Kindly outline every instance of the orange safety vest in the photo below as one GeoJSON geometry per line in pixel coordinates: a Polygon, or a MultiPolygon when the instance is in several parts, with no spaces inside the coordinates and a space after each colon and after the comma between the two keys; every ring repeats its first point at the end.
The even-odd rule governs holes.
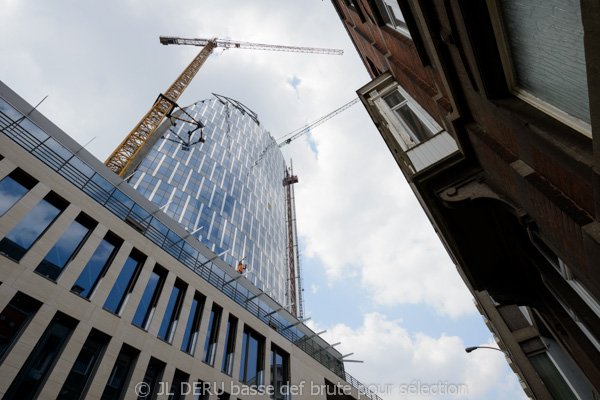
{"type": "Polygon", "coordinates": [[[241,273],[243,272],[244,268],[241,261],[240,261],[239,265],[238,263],[237,271],[241,273]]]}

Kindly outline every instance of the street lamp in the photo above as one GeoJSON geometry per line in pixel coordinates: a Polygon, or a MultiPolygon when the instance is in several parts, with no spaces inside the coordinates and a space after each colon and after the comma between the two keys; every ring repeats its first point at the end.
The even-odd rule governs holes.
{"type": "Polygon", "coordinates": [[[468,354],[469,353],[477,349],[483,348],[496,350],[501,352],[504,353],[504,351],[498,348],[487,346],[472,346],[474,347],[469,347],[465,348],[465,350],[468,354]]]}

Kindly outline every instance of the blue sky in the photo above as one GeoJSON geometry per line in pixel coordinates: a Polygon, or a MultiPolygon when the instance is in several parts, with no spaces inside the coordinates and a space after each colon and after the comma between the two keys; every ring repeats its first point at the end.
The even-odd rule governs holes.
{"type": "MultiPolygon", "coordinates": [[[[177,103],[186,105],[211,96],[215,92],[240,101],[258,114],[261,122],[276,139],[340,107],[356,96],[356,90],[371,80],[329,0],[254,0],[174,0],[167,3],[155,0],[110,0],[98,2],[0,0],[0,34],[7,39],[0,41],[0,78],[33,105],[49,95],[39,110],[82,145],[92,140],[86,148],[103,161],[143,116],[159,93],[165,90],[199,51],[196,47],[159,45],[159,36],[218,37],[251,42],[344,49],[344,56],[336,56],[241,50],[215,51],[177,103]]],[[[340,342],[339,351],[365,363],[347,365],[348,370],[363,383],[407,384],[414,381],[425,383],[445,382],[468,385],[470,399],[512,399],[525,397],[500,352],[480,350],[466,355],[463,347],[484,344],[493,345],[493,340],[472,303],[471,297],[364,108],[359,103],[282,149],[286,159],[293,159],[294,171],[299,177],[296,197],[307,315],[314,330],[327,330],[323,337],[332,343],[340,342]]],[[[398,391],[382,397],[386,399],[429,398],[402,396],[398,391]]]]}

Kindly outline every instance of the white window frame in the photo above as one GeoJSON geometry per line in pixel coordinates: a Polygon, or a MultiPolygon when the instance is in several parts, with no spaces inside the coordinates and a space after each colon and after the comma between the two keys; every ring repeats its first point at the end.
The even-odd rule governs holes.
{"type": "Polygon", "coordinates": [[[403,16],[400,11],[399,19],[394,11],[394,7],[398,8],[399,11],[399,6],[396,0],[375,0],[379,10],[386,23],[386,25],[394,29],[409,38],[411,38],[410,33],[406,24],[403,16]],[[399,21],[400,23],[399,25],[394,21],[399,21]]]}
{"type": "Polygon", "coordinates": [[[508,42],[504,29],[499,9],[498,0],[486,0],[491,19],[492,25],[496,39],[505,76],[509,90],[517,97],[572,128],[589,137],[592,138],[592,129],[590,124],[537,97],[531,93],[519,87],[516,81],[516,76],[507,42],[508,42]]]}
{"type": "Polygon", "coordinates": [[[404,151],[406,151],[430,139],[423,141],[419,141],[412,131],[396,113],[395,110],[406,105],[431,132],[433,137],[444,131],[442,127],[400,86],[394,83],[383,88],[380,91],[374,90],[369,93],[370,100],[374,102],[382,115],[391,127],[391,131],[404,151]],[[392,108],[387,103],[384,98],[390,95],[397,90],[405,101],[392,108]]]}

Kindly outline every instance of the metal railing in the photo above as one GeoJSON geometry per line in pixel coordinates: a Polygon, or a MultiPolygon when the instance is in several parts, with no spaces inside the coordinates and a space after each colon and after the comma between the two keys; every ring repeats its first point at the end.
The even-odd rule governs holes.
{"type": "Polygon", "coordinates": [[[344,371],[342,362],[327,352],[325,348],[293,326],[283,317],[236,281],[231,279],[221,268],[203,255],[183,238],[170,229],[153,215],[125,194],[69,150],[26,118],[16,123],[23,115],[0,97],[0,131],[64,178],[111,212],[127,223],[148,239],[194,272],[261,321],[278,331],[281,335],[321,364],[357,389],[359,393],[373,400],[381,400],[378,396],[350,375],[344,371]]]}

